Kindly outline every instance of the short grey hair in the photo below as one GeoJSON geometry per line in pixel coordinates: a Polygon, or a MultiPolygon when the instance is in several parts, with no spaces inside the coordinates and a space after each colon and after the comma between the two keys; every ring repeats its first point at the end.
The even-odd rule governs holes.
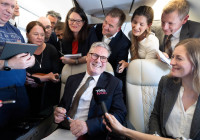
{"type": "Polygon", "coordinates": [[[57,21],[61,21],[61,18],[62,20],[60,13],[56,12],[52,10],[50,11],[48,11],[46,15],[46,16],[50,15],[50,16],[55,17],[59,20],[57,21]]]}
{"type": "Polygon", "coordinates": [[[105,48],[108,52],[108,58],[110,56],[111,52],[110,48],[106,43],[102,42],[94,42],[91,46],[90,51],[89,49],[89,54],[94,48],[99,47],[105,48]]]}

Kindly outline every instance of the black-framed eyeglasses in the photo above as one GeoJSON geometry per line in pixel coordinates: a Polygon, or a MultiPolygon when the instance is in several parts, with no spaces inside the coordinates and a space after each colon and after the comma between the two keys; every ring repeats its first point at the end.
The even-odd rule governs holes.
{"type": "Polygon", "coordinates": [[[83,21],[84,20],[80,20],[76,19],[78,20],[74,19],[68,18],[68,20],[72,25],[75,21],[77,24],[81,24],[83,21]]]}
{"type": "Polygon", "coordinates": [[[48,30],[52,28],[50,27],[52,26],[48,25],[46,27],[45,25],[45,30],[48,30]]]}
{"type": "Polygon", "coordinates": [[[100,57],[101,62],[104,63],[108,61],[108,58],[104,56],[101,56],[95,53],[88,53],[91,54],[91,58],[94,60],[96,60],[100,57]]]}

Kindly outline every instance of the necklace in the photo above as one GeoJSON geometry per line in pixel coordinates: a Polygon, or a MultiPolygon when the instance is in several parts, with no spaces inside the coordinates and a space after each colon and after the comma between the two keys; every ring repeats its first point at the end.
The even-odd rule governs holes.
{"type": "Polygon", "coordinates": [[[40,61],[40,63],[37,59],[36,57],[35,59],[39,65],[40,68],[42,68],[42,64],[41,66],[43,57],[43,53],[42,51],[42,55],[40,61]]]}

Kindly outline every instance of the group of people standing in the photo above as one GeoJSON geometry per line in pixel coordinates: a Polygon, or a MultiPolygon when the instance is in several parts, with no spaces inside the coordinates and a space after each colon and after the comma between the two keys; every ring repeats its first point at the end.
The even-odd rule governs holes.
{"type": "MultiPolygon", "coordinates": [[[[70,9],[66,17],[61,40],[58,41],[56,34],[51,28],[54,24],[53,17],[50,17],[51,21],[41,17],[38,21],[31,21],[26,28],[28,43],[39,45],[33,56],[26,54],[19,54],[7,60],[0,60],[0,100],[16,99],[16,104],[6,105],[0,108],[0,127],[2,128],[17,119],[28,116],[30,102],[31,113],[35,115],[48,108],[58,104],[60,92],[60,83],[59,75],[64,64],[76,65],[80,64],[87,63],[87,72],[69,77],[66,83],[64,94],[60,103],[54,112],[55,122],[60,124],[60,128],[66,128],[70,130],[74,136],[79,137],[83,136],[88,139],[104,139],[108,137],[106,129],[117,132],[130,138],[139,139],[144,139],[148,138],[157,139],[166,139],[161,137],[193,139],[199,139],[200,137],[198,122],[199,96],[200,77],[199,72],[200,39],[193,39],[200,37],[200,23],[188,20],[189,16],[189,5],[187,1],[183,0],[172,0],[164,7],[161,19],[162,29],[165,35],[162,45],[159,48],[159,40],[151,30],[151,26],[153,22],[154,13],[152,8],[148,6],[140,6],[134,12],[131,19],[132,31],[131,42],[122,31],[121,28],[126,19],[124,12],[118,8],[114,8],[107,13],[102,24],[98,24],[94,26],[89,26],[87,17],[83,10],[79,7],[74,7],[70,9]],[[142,133],[125,128],[120,124],[125,124],[125,118],[127,113],[123,97],[125,93],[126,68],[128,67],[128,59],[129,49],[131,56],[131,60],[138,59],[153,59],[157,58],[157,50],[162,51],[167,58],[171,58],[171,62],[172,68],[170,74],[162,78],[159,84],[157,96],[150,119],[149,126],[149,133],[152,134],[158,133],[159,137],[142,133]],[[106,89],[108,96],[105,102],[109,114],[105,114],[110,123],[109,125],[102,117],[103,113],[100,109],[99,105],[94,101],[92,91],[95,86],[106,89]],[[114,71],[115,77],[105,72],[104,73],[107,61],[111,64],[114,71]],[[62,54],[76,54],[81,53],[82,57],[74,59],[65,57],[62,54]],[[81,93],[79,92],[85,84],[86,82],[89,86],[81,93]],[[67,113],[73,111],[75,103],[75,114],[67,113]],[[36,103],[35,100],[40,100],[40,104],[36,103]],[[65,115],[70,115],[68,121],[65,115]],[[90,76],[92,80],[87,82],[90,76]],[[26,80],[26,89],[24,87],[26,80]],[[122,80],[123,86],[120,80],[122,80]]],[[[0,42],[8,41],[25,43],[19,30],[10,24],[8,21],[12,16],[16,2],[15,0],[0,0],[0,19],[0,42]]]]}

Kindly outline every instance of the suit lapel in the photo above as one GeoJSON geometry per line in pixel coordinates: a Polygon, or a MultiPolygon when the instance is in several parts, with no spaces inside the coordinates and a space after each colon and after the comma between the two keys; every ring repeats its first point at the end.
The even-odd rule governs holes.
{"type": "MultiPolygon", "coordinates": [[[[121,35],[121,29],[116,35],[116,36],[112,38],[109,44],[110,47],[115,46],[115,43],[119,42],[116,40],[118,40],[120,35],[121,35]]],[[[116,47],[115,49],[117,49],[116,47]]]]}
{"type": "Polygon", "coordinates": [[[180,35],[180,41],[185,39],[188,38],[189,38],[189,31],[188,22],[186,22],[182,27],[180,35]]]}
{"type": "Polygon", "coordinates": [[[200,112],[200,97],[199,95],[195,110],[192,121],[190,134],[190,138],[194,139],[200,131],[200,118],[199,120],[200,112]]]}
{"type": "Polygon", "coordinates": [[[165,99],[164,103],[163,112],[163,127],[165,127],[165,125],[172,110],[175,103],[177,99],[181,84],[181,82],[180,82],[177,84],[174,83],[174,81],[170,81],[172,82],[167,82],[169,83],[165,85],[167,86],[166,89],[168,89],[164,91],[166,92],[165,94],[164,101],[165,99]]]}
{"type": "MultiPolygon", "coordinates": [[[[105,74],[103,73],[102,72],[101,76],[100,76],[98,81],[96,87],[100,87],[105,88],[107,84],[107,79],[106,81],[107,78],[105,74]]],[[[90,105],[88,116],[88,118],[90,118],[96,108],[97,105],[95,101],[93,95],[92,98],[90,105]]]]}
{"type": "Polygon", "coordinates": [[[67,90],[70,90],[65,88],[65,92],[67,92],[71,94],[67,95],[66,99],[67,99],[66,103],[68,103],[66,107],[68,107],[66,109],[68,110],[69,109],[72,102],[72,99],[78,87],[83,79],[83,78],[85,74],[86,73],[81,73],[81,74],[77,76],[77,80],[75,82],[74,80],[71,88],[71,91],[70,92],[67,90]]]}

